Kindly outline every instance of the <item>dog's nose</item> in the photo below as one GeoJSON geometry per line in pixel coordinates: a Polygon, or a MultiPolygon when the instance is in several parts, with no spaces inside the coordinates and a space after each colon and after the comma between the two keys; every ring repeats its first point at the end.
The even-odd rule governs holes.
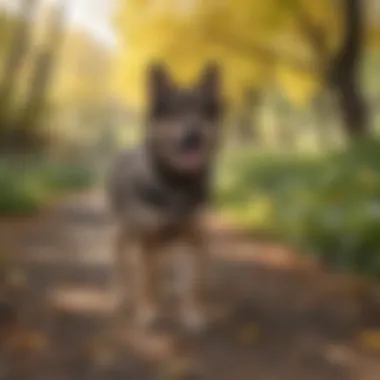
{"type": "Polygon", "coordinates": [[[188,150],[196,149],[200,148],[202,141],[201,131],[195,129],[191,129],[185,136],[182,142],[182,147],[185,149],[190,149],[188,150]]]}

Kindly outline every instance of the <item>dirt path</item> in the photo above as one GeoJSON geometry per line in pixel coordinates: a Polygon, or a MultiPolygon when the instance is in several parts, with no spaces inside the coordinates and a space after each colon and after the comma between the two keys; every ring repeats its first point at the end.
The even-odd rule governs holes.
{"type": "Polygon", "coordinates": [[[380,325],[380,311],[375,289],[355,280],[327,274],[281,248],[266,244],[259,244],[213,223],[212,240],[215,273],[220,281],[208,296],[209,314],[215,321],[206,333],[198,337],[185,336],[174,330],[159,334],[144,335],[127,327],[118,333],[118,346],[110,343],[107,332],[110,326],[111,294],[108,287],[110,271],[110,226],[99,194],[93,193],[72,197],[37,219],[21,221],[0,221],[1,250],[12,257],[17,269],[13,270],[7,281],[12,284],[11,300],[21,314],[16,324],[0,304],[0,379],[71,380],[81,379],[134,380],[197,379],[214,380],[337,380],[341,379],[380,380],[380,335],[375,331],[380,325]]]}

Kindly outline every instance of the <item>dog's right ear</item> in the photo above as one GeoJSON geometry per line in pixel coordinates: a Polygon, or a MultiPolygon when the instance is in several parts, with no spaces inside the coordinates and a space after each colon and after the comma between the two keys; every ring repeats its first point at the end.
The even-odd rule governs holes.
{"type": "Polygon", "coordinates": [[[166,109],[166,105],[173,90],[174,86],[172,81],[164,66],[158,63],[153,63],[150,67],[148,71],[148,104],[149,110],[151,114],[158,114],[162,112],[166,109]]]}
{"type": "Polygon", "coordinates": [[[221,72],[220,68],[218,64],[214,62],[209,62],[204,69],[198,86],[198,90],[201,96],[201,99],[205,116],[206,116],[212,119],[217,119],[221,116],[222,110],[222,106],[221,81],[221,72]]]}

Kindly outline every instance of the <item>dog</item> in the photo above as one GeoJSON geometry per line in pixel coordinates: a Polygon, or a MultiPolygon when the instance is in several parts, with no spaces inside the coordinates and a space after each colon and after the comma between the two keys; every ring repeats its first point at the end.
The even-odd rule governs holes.
{"type": "Polygon", "coordinates": [[[116,289],[119,306],[125,301],[126,289],[133,290],[132,300],[137,321],[144,326],[151,326],[157,319],[157,293],[158,277],[157,266],[159,259],[169,243],[180,243],[184,257],[178,274],[181,280],[180,293],[180,319],[184,326],[192,330],[199,330],[207,324],[200,300],[201,283],[205,280],[202,272],[205,268],[205,258],[207,258],[205,229],[202,221],[205,209],[209,206],[212,189],[212,178],[219,145],[222,113],[221,74],[218,65],[211,63],[205,67],[197,84],[191,89],[181,88],[174,82],[163,65],[155,64],[150,67],[147,77],[148,89],[148,102],[144,137],[141,146],[121,153],[112,168],[108,183],[108,192],[111,209],[117,221],[118,230],[115,245],[115,269],[116,289]],[[134,277],[131,286],[126,286],[125,281],[134,277]],[[132,264],[132,255],[136,261],[132,264]]]}

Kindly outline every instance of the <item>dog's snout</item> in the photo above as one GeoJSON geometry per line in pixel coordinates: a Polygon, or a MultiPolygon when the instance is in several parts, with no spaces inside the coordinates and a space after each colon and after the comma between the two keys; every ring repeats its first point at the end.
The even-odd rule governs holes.
{"type": "Polygon", "coordinates": [[[189,130],[184,137],[182,141],[182,147],[185,149],[199,149],[202,143],[202,135],[200,131],[198,129],[194,128],[190,128],[189,130]]]}

